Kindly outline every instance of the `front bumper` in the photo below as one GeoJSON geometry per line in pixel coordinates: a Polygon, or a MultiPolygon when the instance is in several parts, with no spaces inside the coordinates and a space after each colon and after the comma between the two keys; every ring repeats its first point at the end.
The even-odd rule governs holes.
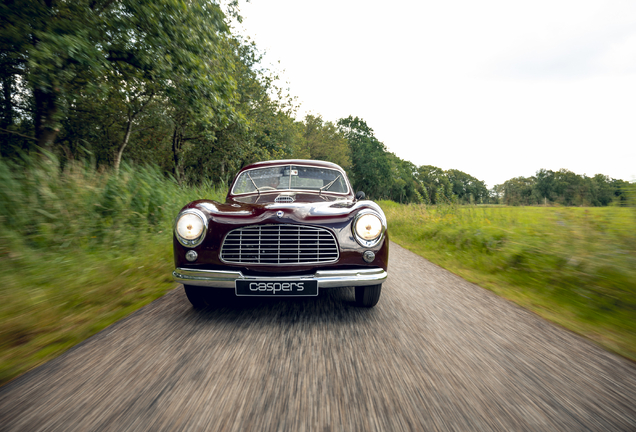
{"type": "Polygon", "coordinates": [[[362,269],[352,270],[320,270],[312,274],[296,276],[252,276],[244,275],[239,271],[200,270],[198,269],[176,268],[173,274],[174,280],[185,285],[201,286],[219,288],[235,288],[235,281],[240,279],[247,280],[292,280],[296,281],[301,280],[317,280],[319,288],[330,288],[373,285],[382,284],[388,276],[386,271],[381,268],[362,269]]]}

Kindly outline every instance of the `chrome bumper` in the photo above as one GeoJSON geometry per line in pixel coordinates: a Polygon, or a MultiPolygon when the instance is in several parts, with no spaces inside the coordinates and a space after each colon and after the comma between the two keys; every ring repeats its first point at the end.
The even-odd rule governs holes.
{"type": "Polygon", "coordinates": [[[318,288],[329,288],[374,285],[383,283],[388,276],[386,271],[380,268],[351,270],[321,270],[317,271],[313,274],[296,276],[248,276],[244,275],[239,271],[224,271],[177,268],[173,273],[174,281],[187,285],[204,286],[218,288],[235,288],[235,281],[240,279],[247,280],[267,280],[271,279],[282,280],[318,280],[318,288]]]}

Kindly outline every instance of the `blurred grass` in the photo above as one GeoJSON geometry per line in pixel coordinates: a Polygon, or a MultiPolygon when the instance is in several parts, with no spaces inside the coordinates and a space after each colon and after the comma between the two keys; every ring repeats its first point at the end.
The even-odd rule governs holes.
{"type": "Polygon", "coordinates": [[[79,163],[69,165],[62,171],[54,157],[47,160],[12,162],[0,159],[0,384],[50,359],[176,287],[172,279],[172,225],[174,217],[182,206],[195,199],[207,198],[224,201],[225,191],[209,186],[183,188],[171,179],[166,179],[157,169],[123,166],[118,175],[108,172],[98,172],[86,165],[79,163]]]}
{"type": "Polygon", "coordinates": [[[559,207],[508,207],[400,205],[390,201],[379,202],[387,216],[391,239],[435,263],[514,302],[546,318],[580,334],[625,357],[636,360],[636,209],[632,187],[630,207],[579,208],[559,207]]]}

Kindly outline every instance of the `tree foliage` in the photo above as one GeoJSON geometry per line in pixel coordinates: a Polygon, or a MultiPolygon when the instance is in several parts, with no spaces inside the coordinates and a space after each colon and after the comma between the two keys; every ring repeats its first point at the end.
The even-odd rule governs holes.
{"type": "Polygon", "coordinates": [[[324,122],[321,117],[308,114],[305,118],[304,125],[304,138],[306,142],[308,157],[312,159],[331,161],[346,169],[351,168],[351,150],[348,142],[344,135],[339,131],[337,126],[331,122],[324,122]]]}
{"type": "MultiPolygon", "coordinates": [[[[398,202],[436,204],[501,202],[518,206],[551,202],[566,205],[606,205],[623,198],[624,183],[599,174],[591,178],[566,171],[539,170],[535,177],[511,179],[488,192],[483,181],[456,169],[445,170],[429,165],[416,166],[390,152],[364,120],[353,115],[333,123],[310,113],[302,121],[296,120],[297,104],[280,85],[276,73],[261,66],[261,54],[254,42],[232,34],[227,17],[218,2],[203,0],[38,0],[4,0],[0,5],[0,156],[16,160],[32,152],[54,153],[63,164],[79,159],[90,161],[96,168],[118,170],[122,162],[154,165],[181,183],[227,183],[238,169],[254,161],[270,159],[305,158],[332,161],[346,169],[355,190],[363,190],[371,199],[390,199],[398,202]]],[[[240,19],[236,0],[225,5],[229,16],[240,19]]]]}
{"type": "Polygon", "coordinates": [[[597,174],[593,177],[582,176],[565,169],[556,171],[541,169],[533,177],[518,177],[511,179],[496,187],[497,191],[502,203],[509,205],[520,205],[557,204],[568,206],[606,206],[614,202],[621,204],[627,200],[626,191],[629,187],[629,183],[622,180],[613,179],[608,176],[597,174]]]}
{"type": "Polygon", "coordinates": [[[371,197],[381,197],[386,196],[386,188],[392,181],[391,168],[386,147],[375,137],[372,129],[367,125],[365,121],[357,117],[350,116],[337,122],[339,129],[349,144],[351,155],[350,179],[355,190],[362,190],[371,197]]]}
{"type": "Polygon", "coordinates": [[[2,88],[0,127],[3,156],[16,157],[21,152],[47,150],[58,154],[62,159],[91,158],[96,165],[118,168],[123,158],[136,162],[156,164],[181,181],[226,180],[226,173],[254,160],[287,156],[304,148],[301,125],[292,118],[292,102],[274,85],[275,77],[259,66],[260,54],[253,43],[231,35],[226,18],[217,3],[204,0],[126,0],[115,2],[97,0],[70,2],[51,0],[39,2],[12,0],[1,4],[0,57],[2,88]]]}
{"type": "MultiPolygon", "coordinates": [[[[137,87],[154,86],[164,92],[167,99],[184,90],[191,92],[195,99],[207,98],[207,107],[214,108],[219,121],[226,121],[233,115],[230,104],[234,96],[234,82],[227,70],[232,67],[219,42],[229,30],[218,4],[202,0],[124,0],[116,2],[105,0],[81,0],[70,2],[59,0],[32,1],[24,0],[9,0],[1,5],[0,43],[3,54],[3,62],[11,69],[10,78],[22,85],[32,100],[33,131],[39,147],[52,149],[63,119],[74,102],[78,91],[93,97],[103,95],[124,82],[137,81],[137,87]]],[[[148,92],[146,88],[137,89],[142,92],[148,92]]],[[[12,95],[4,100],[13,100],[12,95]]]]}

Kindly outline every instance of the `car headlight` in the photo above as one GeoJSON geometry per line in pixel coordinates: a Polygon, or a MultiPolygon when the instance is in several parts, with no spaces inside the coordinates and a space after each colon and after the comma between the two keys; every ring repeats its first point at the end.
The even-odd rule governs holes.
{"type": "Polygon", "coordinates": [[[354,221],[354,232],[356,239],[362,246],[369,247],[373,246],[378,243],[381,238],[385,228],[385,225],[379,215],[374,212],[360,212],[354,221]]]}
{"type": "Polygon", "coordinates": [[[177,238],[181,244],[188,247],[192,247],[196,246],[202,242],[207,229],[207,219],[201,211],[194,209],[189,209],[182,212],[178,217],[175,224],[175,233],[177,238]]]}

